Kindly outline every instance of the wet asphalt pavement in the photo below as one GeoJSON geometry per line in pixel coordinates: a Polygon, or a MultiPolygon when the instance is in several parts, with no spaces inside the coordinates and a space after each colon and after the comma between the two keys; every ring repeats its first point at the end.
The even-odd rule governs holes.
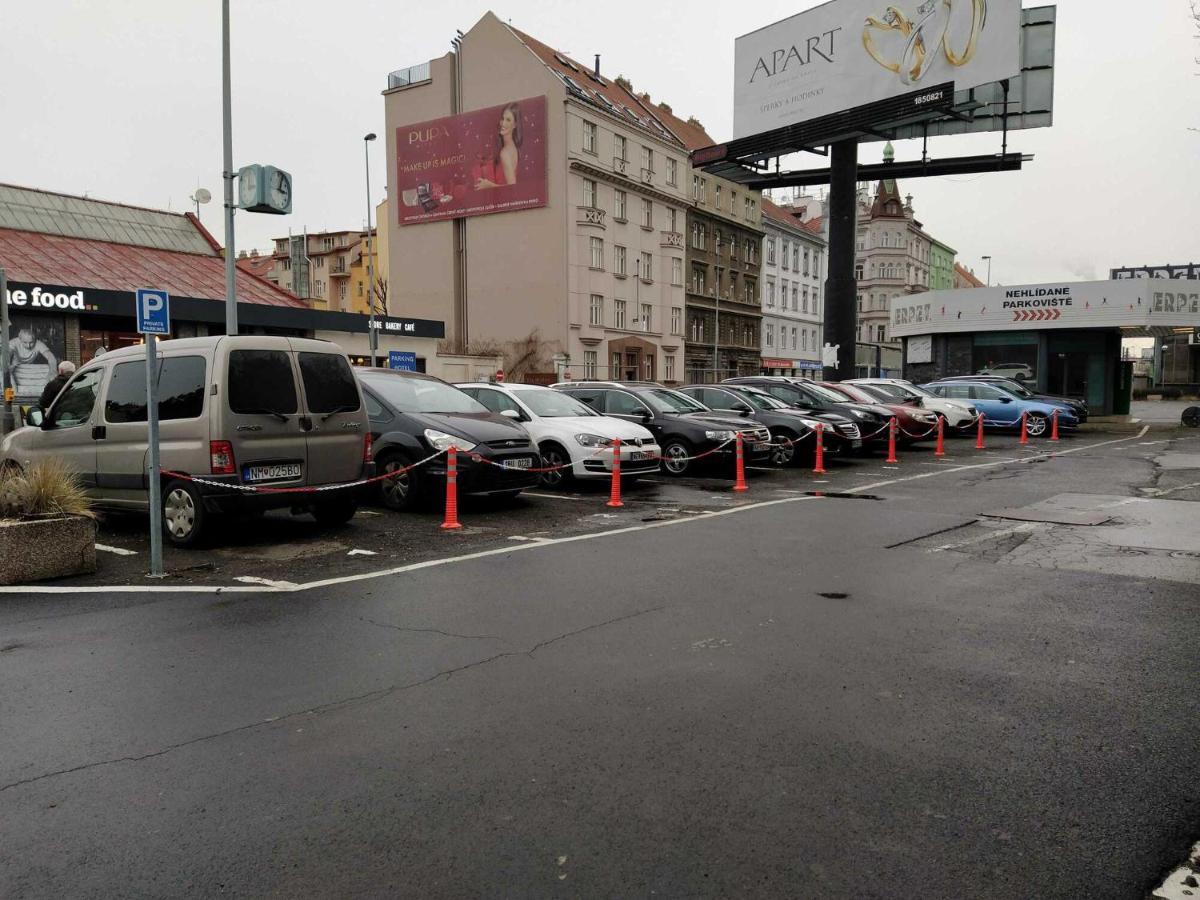
{"type": "MultiPolygon", "coordinates": [[[[1192,435],[1076,436],[1053,459],[991,437],[987,455],[954,441],[948,463],[914,449],[892,470],[879,458],[840,466],[821,480],[806,472],[760,473],[742,497],[722,478],[645,485],[622,511],[607,510],[602,489],[464,509],[467,535],[442,535],[435,516],[366,515],[334,534],[282,517],[225,537],[196,570],[169,556],[170,586],[230,585],[243,576],[302,584],[465,554],[476,556],[379,577],[280,593],[105,593],[0,597],[0,896],[372,896],[1142,898],[1200,835],[1200,757],[1196,746],[1200,555],[1173,543],[1156,573],[1151,548],[1103,544],[1101,530],[980,516],[1073,494],[1131,498],[1153,534],[1155,510],[1199,512],[1200,439],[1192,435]],[[1132,561],[1098,571],[1046,550],[1073,541],[1099,559],[1132,561]]],[[[113,556],[93,583],[146,585],[139,556],[113,556]]],[[[100,540],[141,552],[135,524],[107,524],[100,540]]],[[[1139,521],[1119,506],[1106,530],[1139,521]]]]}

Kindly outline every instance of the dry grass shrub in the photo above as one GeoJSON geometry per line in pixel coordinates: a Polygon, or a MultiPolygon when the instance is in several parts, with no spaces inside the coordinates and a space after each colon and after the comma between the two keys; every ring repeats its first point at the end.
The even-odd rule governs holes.
{"type": "Polygon", "coordinates": [[[61,460],[49,459],[34,464],[24,471],[9,466],[0,468],[0,518],[19,519],[68,515],[92,515],[92,504],[77,474],[61,460]]]}

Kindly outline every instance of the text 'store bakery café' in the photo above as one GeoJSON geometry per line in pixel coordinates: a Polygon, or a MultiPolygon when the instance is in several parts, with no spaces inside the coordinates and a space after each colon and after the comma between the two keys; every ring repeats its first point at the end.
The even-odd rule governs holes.
{"type": "Polygon", "coordinates": [[[1200,280],[1150,278],[993,287],[928,292],[895,299],[892,308],[892,333],[904,343],[904,376],[916,382],[952,375],[994,370],[1023,380],[1031,387],[1048,393],[1083,397],[1097,415],[1128,413],[1132,382],[1131,363],[1122,360],[1122,338],[1153,337],[1162,354],[1161,384],[1194,389],[1200,379],[1200,347],[1194,337],[1200,333],[1200,280]]]}
{"type": "MultiPolygon", "coordinates": [[[[0,267],[6,272],[9,315],[10,382],[19,401],[35,401],[63,359],[82,364],[107,351],[141,342],[135,323],[134,292],[139,288],[159,288],[171,294],[171,338],[224,334],[225,313],[225,269],[220,247],[195,216],[147,209],[0,184],[0,267]]],[[[237,269],[238,324],[242,333],[291,335],[332,339],[352,354],[367,347],[368,316],[311,309],[303,300],[263,279],[237,269]]],[[[440,321],[380,317],[377,321],[382,365],[391,349],[415,352],[420,357],[433,357],[444,330],[440,321]]]]}

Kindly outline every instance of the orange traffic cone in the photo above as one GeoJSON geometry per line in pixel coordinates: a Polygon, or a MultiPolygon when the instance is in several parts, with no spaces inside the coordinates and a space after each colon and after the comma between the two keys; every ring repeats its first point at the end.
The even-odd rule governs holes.
{"type": "Polygon", "coordinates": [[[458,520],[457,499],[457,448],[452,444],[448,451],[446,482],[445,520],[440,527],[444,529],[458,529],[462,527],[458,520]]]}
{"type": "Polygon", "coordinates": [[[1027,426],[1027,413],[1022,411],[1021,422],[1021,430],[1019,443],[1023,445],[1028,444],[1029,440],[1027,426]]]}
{"type": "Polygon", "coordinates": [[[624,507],[621,498],[620,465],[620,453],[621,443],[620,439],[615,439],[613,445],[612,478],[611,483],[610,498],[606,505],[609,507],[624,507]]]}
{"type": "Polygon", "coordinates": [[[938,415],[937,424],[937,438],[935,452],[935,457],[945,457],[944,442],[944,429],[945,419],[938,415]]]}
{"type": "Polygon", "coordinates": [[[1058,417],[1058,410],[1054,409],[1052,416],[1052,431],[1050,439],[1051,442],[1059,442],[1058,417]]]}
{"type": "Polygon", "coordinates": [[[733,488],[734,492],[744,492],[748,490],[745,477],[743,438],[742,434],[739,430],[736,434],[735,459],[735,484],[733,488]]]}
{"type": "Polygon", "coordinates": [[[823,447],[823,431],[824,427],[823,423],[817,423],[815,430],[815,438],[816,442],[815,455],[815,462],[813,474],[826,474],[826,470],[823,463],[824,452],[823,447]]]}
{"type": "Polygon", "coordinates": [[[980,450],[985,450],[984,433],[984,418],[982,413],[977,413],[977,439],[975,449],[980,450]]]}
{"type": "Polygon", "coordinates": [[[895,416],[890,419],[889,428],[888,456],[885,463],[898,463],[898,459],[896,455],[896,440],[898,424],[895,416]]]}

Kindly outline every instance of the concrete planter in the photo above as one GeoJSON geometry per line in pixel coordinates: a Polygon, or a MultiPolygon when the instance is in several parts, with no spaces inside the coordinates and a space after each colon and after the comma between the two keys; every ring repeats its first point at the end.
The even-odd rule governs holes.
{"type": "Polygon", "coordinates": [[[97,527],[95,519],[84,516],[61,516],[49,518],[20,520],[0,520],[0,585],[20,585],[47,579],[94,572],[97,568],[95,543],[97,527]]]}

